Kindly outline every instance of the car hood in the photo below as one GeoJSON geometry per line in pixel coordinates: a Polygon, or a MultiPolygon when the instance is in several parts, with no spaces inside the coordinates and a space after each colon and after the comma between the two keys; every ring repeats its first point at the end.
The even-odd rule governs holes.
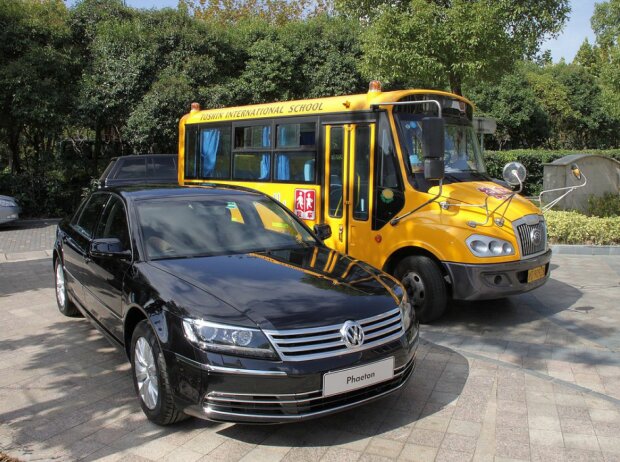
{"type": "MultiPolygon", "coordinates": [[[[279,330],[314,327],[341,323],[350,319],[361,319],[373,316],[392,309],[398,305],[401,287],[395,280],[374,268],[324,247],[306,247],[300,248],[236,255],[150,261],[150,265],[193,285],[232,306],[262,328],[279,330]]],[[[193,314],[208,319],[210,314],[207,307],[185,307],[193,314]]]]}

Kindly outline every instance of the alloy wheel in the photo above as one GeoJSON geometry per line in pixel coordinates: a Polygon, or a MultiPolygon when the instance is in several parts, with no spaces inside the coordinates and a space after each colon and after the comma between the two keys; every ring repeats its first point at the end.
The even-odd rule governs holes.
{"type": "Polygon", "coordinates": [[[144,337],[140,337],[135,344],[134,359],[134,368],[140,397],[148,409],[153,410],[157,405],[159,390],[159,384],[155,360],[152,348],[144,337]]]}

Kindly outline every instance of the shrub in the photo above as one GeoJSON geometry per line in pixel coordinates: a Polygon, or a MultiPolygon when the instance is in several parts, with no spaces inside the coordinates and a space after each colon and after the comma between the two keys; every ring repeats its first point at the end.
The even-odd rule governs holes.
{"type": "Polygon", "coordinates": [[[620,194],[607,193],[602,196],[590,196],[588,200],[588,207],[587,211],[589,216],[602,217],[620,217],[620,194]]]}
{"type": "Polygon", "coordinates": [[[582,150],[578,151],[558,150],[521,150],[499,151],[485,151],[484,156],[488,173],[494,178],[502,179],[502,173],[504,165],[509,162],[514,161],[520,162],[526,167],[528,174],[525,182],[523,194],[527,196],[536,196],[542,191],[544,168],[543,164],[552,162],[567,155],[582,153],[608,156],[620,161],[620,149],[614,150],[582,150]]]}
{"type": "Polygon", "coordinates": [[[578,212],[556,211],[547,211],[545,214],[548,230],[550,242],[554,244],[580,244],[609,245],[620,244],[620,217],[608,217],[604,218],[596,217],[589,217],[578,212]]]}

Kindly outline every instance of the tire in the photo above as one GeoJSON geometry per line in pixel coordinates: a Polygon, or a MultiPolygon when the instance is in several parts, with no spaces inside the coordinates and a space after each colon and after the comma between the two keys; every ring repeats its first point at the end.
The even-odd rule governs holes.
{"type": "Polygon", "coordinates": [[[65,274],[61,259],[57,258],[54,268],[55,274],[55,290],[57,305],[59,310],[64,316],[71,317],[80,317],[82,316],[75,304],[69,299],[66,284],[65,274]]]}
{"type": "Polygon", "coordinates": [[[131,345],[131,362],[134,387],[143,411],[149,420],[161,426],[173,424],[189,417],[176,407],[172,394],[172,390],[164,357],[156,337],[146,319],[137,324],[132,336],[131,345]]]}
{"type": "Polygon", "coordinates": [[[431,258],[423,256],[411,256],[403,259],[396,267],[395,276],[402,282],[415,309],[416,317],[422,323],[430,323],[443,315],[447,307],[448,296],[447,289],[441,270],[438,266],[431,258]]]}

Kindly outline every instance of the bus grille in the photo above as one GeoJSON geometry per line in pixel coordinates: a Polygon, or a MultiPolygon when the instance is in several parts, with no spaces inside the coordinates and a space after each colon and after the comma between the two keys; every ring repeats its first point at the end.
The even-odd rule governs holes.
{"type": "Polygon", "coordinates": [[[362,345],[354,349],[350,349],[345,345],[340,332],[342,324],[314,328],[279,331],[264,331],[280,356],[282,360],[293,361],[303,361],[331,357],[376,347],[397,339],[404,334],[400,309],[396,308],[380,315],[364,319],[358,321],[364,333],[364,341],[362,345]]]}
{"type": "Polygon", "coordinates": [[[514,224],[519,242],[520,249],[522,257],[526,257],[535,255],[545,251],[547,247],[547,231],[545,222],[543,218],[537,215],[529,215],[517,221],[514,224]]]}

